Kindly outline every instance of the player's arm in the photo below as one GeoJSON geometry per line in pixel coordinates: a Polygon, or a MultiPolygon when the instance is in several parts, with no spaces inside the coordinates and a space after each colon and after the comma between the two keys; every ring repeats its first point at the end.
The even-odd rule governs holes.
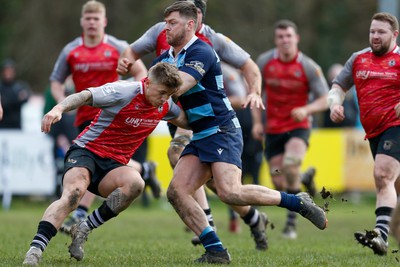
{"type": "Polygon", "coordinates": [[[181,87],[174,93],[173,98],[175,100],[181,95],[188,91],[189,90],[197,84],[197,82],[193,76],[185,72],[181,71],[179,71],[180,78],[181,78],[183,82],[181,87]]]}
{"type": "Polygon", "coordinates": [[[59,121],[62,117],[62,113],[73,110],[81,106],[86,105],[92,105],[93,99],[92,93],[88,90],[85,90],[78,93],[73,94],[64,99],[63,101],[52,108],[48,113],[43,116],[41,128],[42,132],[48,133],[51,129],[51,125],[59,121]]]}
{"type": "Polygon", "coordinates": [[[346,91],[339,85],[335,83],[334,82],[331,89],[328,94],[328,103],[330,110],[330,117],[333,122],[338,123],[344,120],[345,117],[344,112],[343,102],[344,102],[346,91]]]}
{"type": "Polygon", "coordinates": [[[61,82],[54,80],[52,80],[51,83],[51,93],[53,97],[56,101],[58,103],[59,103],[65,99],[65,87],[61,82]]]}
{"type": "Polygon", "coordinates": [[[188,130],[190,130],[190,129],[187,118],[185,112],[181,111],[178,116],[170,120],[170,122],[178,127],[181,128],[188,130]]]}
{"type": "Polygon", "coordinates": [[[134,62],[129,70],[130,75],[133,77],[134,77],[135,81],[139,81],[146,77],[147,75],[147,69],[145,65],[141,59],[136,59],[138,60],[134,60],[134,62]]]}
{"type": "Polygon", "coordinates": [[[261,75],[260,71],[256,63],[250,58],[248,58],[244,65],[240,68],[246,81],[248,85],[249,95],[248,93],[247,99],[243,107],[247,107],[250,103],[250,109],[256,108],[260,108],[265,109],[261,96],[261,86],[262,82],[261,75]]]}
{"type": "MultiPolygon", "coordinates": [[[[133,66],[138,67],[140,67],[140,62],[138,66],[135,66],[140,56],[133,51],[131,47],[127,47],[120,55],[118,62],[117,71],[118,75],[127,75],[130,71],[132,75],[136,78],[132,73],[135,70],[131,70],[133,66]]],[[[143,61],[142,63],[140,59],[141,64],[143,64],[143,61]]]]}

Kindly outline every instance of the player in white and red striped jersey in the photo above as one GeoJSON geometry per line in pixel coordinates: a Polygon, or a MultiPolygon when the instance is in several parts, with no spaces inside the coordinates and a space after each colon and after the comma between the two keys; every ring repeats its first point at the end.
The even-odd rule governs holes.
{"type": "MultiPolygon", "coordinates": [[[[366,134],[365,138],[368,139],[374,160],[374,176],[377,195],[375,214],[377,219],[373,231],[358,232],[354,234],[357,241],[364,246],[371,248],[377,255],[386,255],[388,248],[389,225],[392,213],[397,203],[397,197],[395,184],[400,175],[400,66],[400,49],[396,42],[399,32],[399,24],[396,17],[388,13],[377,13],[372,16],[369,34],[370,47],[354,53],[345,64],[344,68],[334,80],[329,95],[330,108],[331,112],[330,116],[333,122],[342,122],[345,116],[345,111],[342,105],[345,94],[354,84],[360,109],[360,119],[366,134]]],[[[392,231],[400,242],[400,206],[395,211],[392,231]]]]}
{"type": "Polygon", "coordinates": [[[37,232],[25,257],[24,264],[34,266],[38,265],[42,255],[48,244],[70,212],[76,208],[87,189],[106,200],[84,220],[73,226],[71,230],[72,242],[69,248],[70,255],[79,261],[83,259],[84,254],[83,247],[89,233],[117,215],[127,208],[143,191],[144,183],[138,171],[127,165],[132,155],[144,140],[156,127],[161,120],[168,120],[183,128],[187,127],[188,123],[184,112],[172,100],[170,96],[182,85],[182,81],[175,66],[167,63],[161,63],[153,66],[149,71],[148,78],[138,82],[119,81],[87,89],[69,96],[56,106],[43,117],[42,124],[42,131],[48,134],[52,125],[60,120],[63,113],[86,105],[93,106],[101,109],[93,121],[75,140],[65,157],[65,168],[63,176],[63,188],[61,197],[48,206],[39,224],[37,232]]]}
{"type": "MultiPolygon", "coordinates": [[[[256,61],[261,71],[266,99],[266,125],[262,124],[261,112],[254,110],[253,136],[261,141],[265,132],[265,156],[269,164],[269,168],[272,181],[276,189],[297,195],[301,190],[301,175],[300,168],[308,147],[308,143],[311,130],[311,114],[328,109],[326,98],[328,91],[328,84],[322,73],[321,68],[310,58],[298,50],[299,37],[296,24],[288,20],[280,20],[274,24],[274,38],[276,47],[261,54],[256,61]]],[[[284,237],[292,239],[297,238],[296,225],[296,212],[288,211],[286,223],[283,232],[284,237]]]]}

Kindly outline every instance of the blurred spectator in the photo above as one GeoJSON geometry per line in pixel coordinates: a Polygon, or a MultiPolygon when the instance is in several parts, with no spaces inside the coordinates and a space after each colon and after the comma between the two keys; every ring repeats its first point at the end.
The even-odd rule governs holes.
{"type": "MultiPolygon", "coordinates": [[[[2,62],[1,68],[1,75],[0,88],[1,104],[3,112],[2,120],[0,122],[0,129],[21,129],[21,109],[23,104],[26,103],[31,95],[31,90],[29,86],[26,82],[22,81],[16,80],[16,68],[15,63],[12,59],[7,59],[2,62]]],[[[0,118],[2,112],[0,110],[0,118]]]]}
{"type": "MultiPolygon", "coordinates": [[[[343,103],[344,108],[346,111],[345,118],[342,122],[336,123],[332,122],[330,118],[330,110],[325,111],[323,114],[323,123],[322,127],[330,128],[349,127],[361,127],[359,116],[359,109],[357,101],[356,91],[352,88],[350,92],[347,94],[343,103]]],[[[334,63],[328,70],[327,74],[329,86],[331,87],[333,79],[338,75],[344,66],[338,63],[334,63]]]]}

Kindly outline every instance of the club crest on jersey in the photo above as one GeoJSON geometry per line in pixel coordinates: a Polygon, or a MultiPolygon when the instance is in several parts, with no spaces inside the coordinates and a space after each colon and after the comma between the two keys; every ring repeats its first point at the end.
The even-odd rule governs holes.
{"type": "Polygon", "coordinates": [[[163,106],[162,105],[158,107],[158,112],[161,113],[162,113],[163,109],[163,106]]]}
{"type": "Polygon", "coordinates": [[[383,149],[386,151],[388,151],[392,149],[393,143],[393,142],[389,140],[385,140],[383,145],[383,149]]]}
{"type": "Polygon", "coordinates": [[[105,85],[107,86],[103,86],[101,87],[104,95],[107,95],[114,94],[116,91],[114,87],[110,85],[105,85]]]}
{"type": "Polygon", "coordinates": [[[302,77],[301,76],[301,71],[297,70],[294,72],[294,76],[298,78],[302,77]]]}
{"type": "Polygon", "coordinates": [[[107,57],[111,57],[112,53],[111,51],[107,50],[104,52],[104,56],[107,57]]]}
{"type": "Polygon", "coordinates": [[[388,63],[388,65],[392,67],[396,65],[396,64],[395,60],[390,60],[388,63]]]}
{"type": "Polygon", "coordinates": [[[189,67],[194,69],[202,75],[204,75],[205,71],[204,68],[204,64],[202,62],[198,61],[192,61],[190,62],[185,64],[185,66],[189,67]]]}

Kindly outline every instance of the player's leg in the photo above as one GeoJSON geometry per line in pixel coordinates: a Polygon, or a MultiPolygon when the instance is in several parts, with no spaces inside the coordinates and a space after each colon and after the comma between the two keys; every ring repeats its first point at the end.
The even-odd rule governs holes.
{"type": "Polygon", "coordinates": [[[106,200],[85,219],[78,224],[73,226],[71,230],[72,241],[69,247],[70,255],[79,261],[83,259],[84,253],[83,247],[88,235],[92,230],[97,228],[109,220],[115,217],[129,206],[144,190],[144,182],[139,174],[135,169],[122,165],[111,170],[103,178],[99,177],[100,181],[98,185],[98,191],[101,196],[106,197],[106,200]]]}
{"type": "MultiPolygon", "coordinates": [[[[230,208],[241,217],[245,224],[249,226],[251,233],[256,245],[256,249],[261,250],[267,250],[268,246],[266,234],[266,229],[268,222],[268,218],[266,214],[251,206],[247,205],[243,206],[229,205],[230,208]]],[[[217,196],[218,194],[214,184],[214,179],[212,179],[207,182],[207,185],[217,196]]]]}
{"type": "MultiPolygon", "coordinates": [[[[216,231],[216,229],[211,211],[211,209],[208,202],[207,197],[204,185],[197,190],[196,191],[193,196],[196,201],[197,201],[207,217],[210,226],[216,231]]],[[[196,235],[191,239],[192,244],[196,246],[201,244],[201,242],[198,236],[196,235]]]]}
{"type": "Polygon", "coordinates": [[[386,255],[388,247],[388,242],[387,242],[392,211],[395,207],[397,202],[397,195],[395,185],[396,180],[400,175],[400,144],[397,142],[400,131],[400,127],[391,127],[379,136],[371,139],[369,139],[371,151],[375,159],[374,172],[374,176],[377,195],[376,198],[376,208],[375,212],[376,218],[375,228],[371,231],[361,232],[355,232],[355,238],[359,243],[372,249],[376,255],[386,255]]]}
{"type": "Polygon", "coordinates": [[[42,253],[46,248],[50,241],[56,234],[62,223],[69,213],[76,208],[80,199],[81,199],[89,184],[90,178],[89,172],[86,168],[80,167],[76,167],[68,170],[65,174],[63,180],[63,188],[61,197],[50,205],[46,210],[40,222],[39,223],[37,232],[32,241],[23,263],[25,265],[36,265],[40,262],[42,253]]]}
{"type": "MultiPolygon", "coordinates": [[[[168,188],[167,195],[169,201],[185,224],[199,237],[207,253],[197,260],[198,262],[215,263],[230,263],[230,257],[214,230],[209,224],[206,216],[199,204],[193,197],[193,195],[211,176],[210,168],[208,164],[201,163],[198,157],[191,154],[187,154],[180,158],[174,170],[174,176],[168,188]]],[[[189,152],[188,145],[185,150],[189,152]]]]}
{"type": "MultiPolygon", "coordinates": [[[[307,145],[304,140],[300,138],[295,137],[289,139],[285,146],[285,150],[282,163],[282,172],[285,178],[287,185],[286,193],[295,195],[301,192],[301,176],[300,169],[302,161],[305,155],[307,149],[307,145]]],[[[288,211],[287,218],[283,232],[283,236],[289,239],[293,239],[297,238],[296,225],[296,221],[297,213],[293,211],[288,211]]]]}
{"type": "Polygon", "coordinates": [[[145,182],[145,185],[150,187],[153,197],[157,199],[160,198],[161,194],[161,187],[160,183],[157,178],[156,173],[156,163],[152,161],[146,161],[142,162],[131,159],[128,164],[128,165],[132,167],[139,172],[142,178],[145,182]]]}
{"type": "Polygon", "coordinates": [[[87,190],[86,192],[79,203],[78,207],[72,213],[69,218],[64,221],[60,229],[60,232],[70,235],[72,226],[78,223],[86,218],[89,209],[93,203],[96,197],[97,196],[87,190]]]}

